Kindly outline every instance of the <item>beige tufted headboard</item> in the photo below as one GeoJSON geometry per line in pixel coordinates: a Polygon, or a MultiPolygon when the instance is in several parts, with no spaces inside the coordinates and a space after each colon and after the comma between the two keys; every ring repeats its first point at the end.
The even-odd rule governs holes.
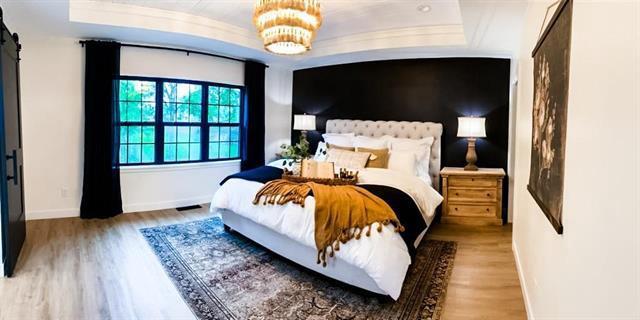
{"type": "Polygon", "coordinates": [[[432,136],[434,138],[434,142],[431,148],[431,155],[429,171],[435,190],[439,190],[439,183],[441,160],[441,139],[443,131],[443,125],[439,123],[427,122],[389,121],[342,120],[336,119],[326,121],[326,133],[353,133],[360,135],[371,137],[379,137],[388,135],[400,138],[420,139],[432,136]]]}

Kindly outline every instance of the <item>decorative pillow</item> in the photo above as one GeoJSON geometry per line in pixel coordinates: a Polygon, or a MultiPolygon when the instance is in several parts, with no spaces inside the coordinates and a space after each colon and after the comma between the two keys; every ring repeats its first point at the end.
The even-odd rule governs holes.
{"type": "Polygon", "coordinates": [[[314,160],[319,161],[325,161],[327,156],[327,151],[328,147],[326,143],[324,142],[319,142],[314,156],[314,160]]]}
{"type": "Polygon", "coordinates": [[[371,154],[366,152],[358,152],[342,150],[333,148],[329,148],[327,154],[326,162],[333,162],[336,168],[340,167],[345,168],[356,169],[360,169],[365,168],[371,154]]]}
{"type": "Polygon", "coordinates": [[[339,134],[331,133],[326,133],[322,135],[323,138],[326,143],[345,147],[352,147],[353,145],[354,133],[339,134]]]}
{"type": "Polygon", "coordinates": [[[415,176],[417,175],[416,164],[416,156],[415,152],[411,151],[394,151],[392,150],[389,157],[388,165],[388,169],[404,173],[410,175],[415,176]]]}
{"type": "Polygon", "coordinates": [[[378,149],[383,149],[388,148],[389,144],[387,140],[379,138],[375,138],[364,136],[356,136],[353,140],[353,144],[356,148],[363,147],[361,148],[378,149]]]}
{"type": "Polygon", "coordinates": [[[371,154],[368,162],[365,167],[378,168],[387,168],[389,159],[389,149],[386,148],[382,149],[372,149],[359,147],[355,149],[358,152],[367,152],[371,154]]]}
{"type": "Polygon", "coordinates": [[[434,137],[429,137],[421,139],[414,139],[396,138],[389,136],[382,137],[389,142],[390,146],[391,152],[397,151],[401,151],[405,152],[409,151],[414,152],[417,161],[416,170],[416,176],[423,178],[429,178],[429,165],[431,154],[431,148],[434,141],[434,137]]]}
{"type": "Polygon", "coordinates": [[[326,143],[328,149],[336,149],[348,151],[356,151],[356,149],[355,147],[351,147],[336,145],[328,143],[326,143]]]}

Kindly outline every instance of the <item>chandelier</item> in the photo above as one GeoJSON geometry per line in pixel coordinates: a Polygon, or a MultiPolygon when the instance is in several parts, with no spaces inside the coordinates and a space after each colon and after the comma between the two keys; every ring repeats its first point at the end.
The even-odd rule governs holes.
{"type": "Polygon", "coordinates": [[[253,21],[264,43],[264,47],[268,51],[276,54],[291,55],[301,54],[311,49],[311,42],[315,38],[316,32],[322,23],[322,19],[319,2],[315,0],[257,0],[254,13],[253,21]]]}

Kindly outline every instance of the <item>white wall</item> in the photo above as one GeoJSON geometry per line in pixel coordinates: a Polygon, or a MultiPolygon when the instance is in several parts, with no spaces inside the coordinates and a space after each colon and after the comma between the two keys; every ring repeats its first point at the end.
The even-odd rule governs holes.
{"type": "Polygon", "coordinates": [[[549,1],[531,1],[527,14],[519,65],[519,90],[516,134],[514,236],[513,243],[530,319],[640,319],[640,313],[640,136],[640,1],[602,1],[576,0],[574,5],[566,150],[563,221],[564,234],[558,236],[526,189],[530,164],[533,69],[531,54],[549,1]]]}
{"type": "MultiPolygon", "coordinates": [[[[75,38],[50,38],[35,32],[22,32],[19,25],[11,28],[20,33],[23,46],[21,66],[26,206],[28,219],[52,218],[78,215],[82,189],[83,135],[84,50],[75,38]]],[[[126,212],[159,209],[208,202],[215,191],[220,180],[229,174],[239,170],[239,161],[154,167],[123,168],[121,173],[123,205],[126,212]]],[[[121,59],[121,74],[132,75],[193,79],[242,85],[244,81],[244,65],[239,62],[198,55],[143,49],[123,48],[121,59]]],[[[288,137],[290,125],[291,95],[291,71],[272,67],[267,70],[266,82],[267,97],[266,114],[267,118],[266,141],[267,146],[277,145],[288,137]]],[[[268,147],[266,153],[274,153],[273,148],[268,147]]]]}

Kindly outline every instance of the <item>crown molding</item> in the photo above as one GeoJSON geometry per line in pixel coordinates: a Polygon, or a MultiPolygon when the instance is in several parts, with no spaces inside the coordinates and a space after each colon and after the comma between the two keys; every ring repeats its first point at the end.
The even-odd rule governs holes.
{"type": "Polygon", "coordinates": [[[418,47],[445,47],[466,46],[467,44],[463,27],[460,23],[455,25],[445,25],[399,28],[362,33],[315,41],[310,56],[315,57],[363,51],[418,47]]]}
{"type": "Polygon", "coordinates": [[[226,23],[200,16],[174,11],[117,3],[97,1],[83,1],[71,0],[69,4],[69,21],[73,22],[143,29],[184,34],[213,39],[246,47],[251,49],[262,50],[262,43],[253,30],[249,30],[226,23]]]}

